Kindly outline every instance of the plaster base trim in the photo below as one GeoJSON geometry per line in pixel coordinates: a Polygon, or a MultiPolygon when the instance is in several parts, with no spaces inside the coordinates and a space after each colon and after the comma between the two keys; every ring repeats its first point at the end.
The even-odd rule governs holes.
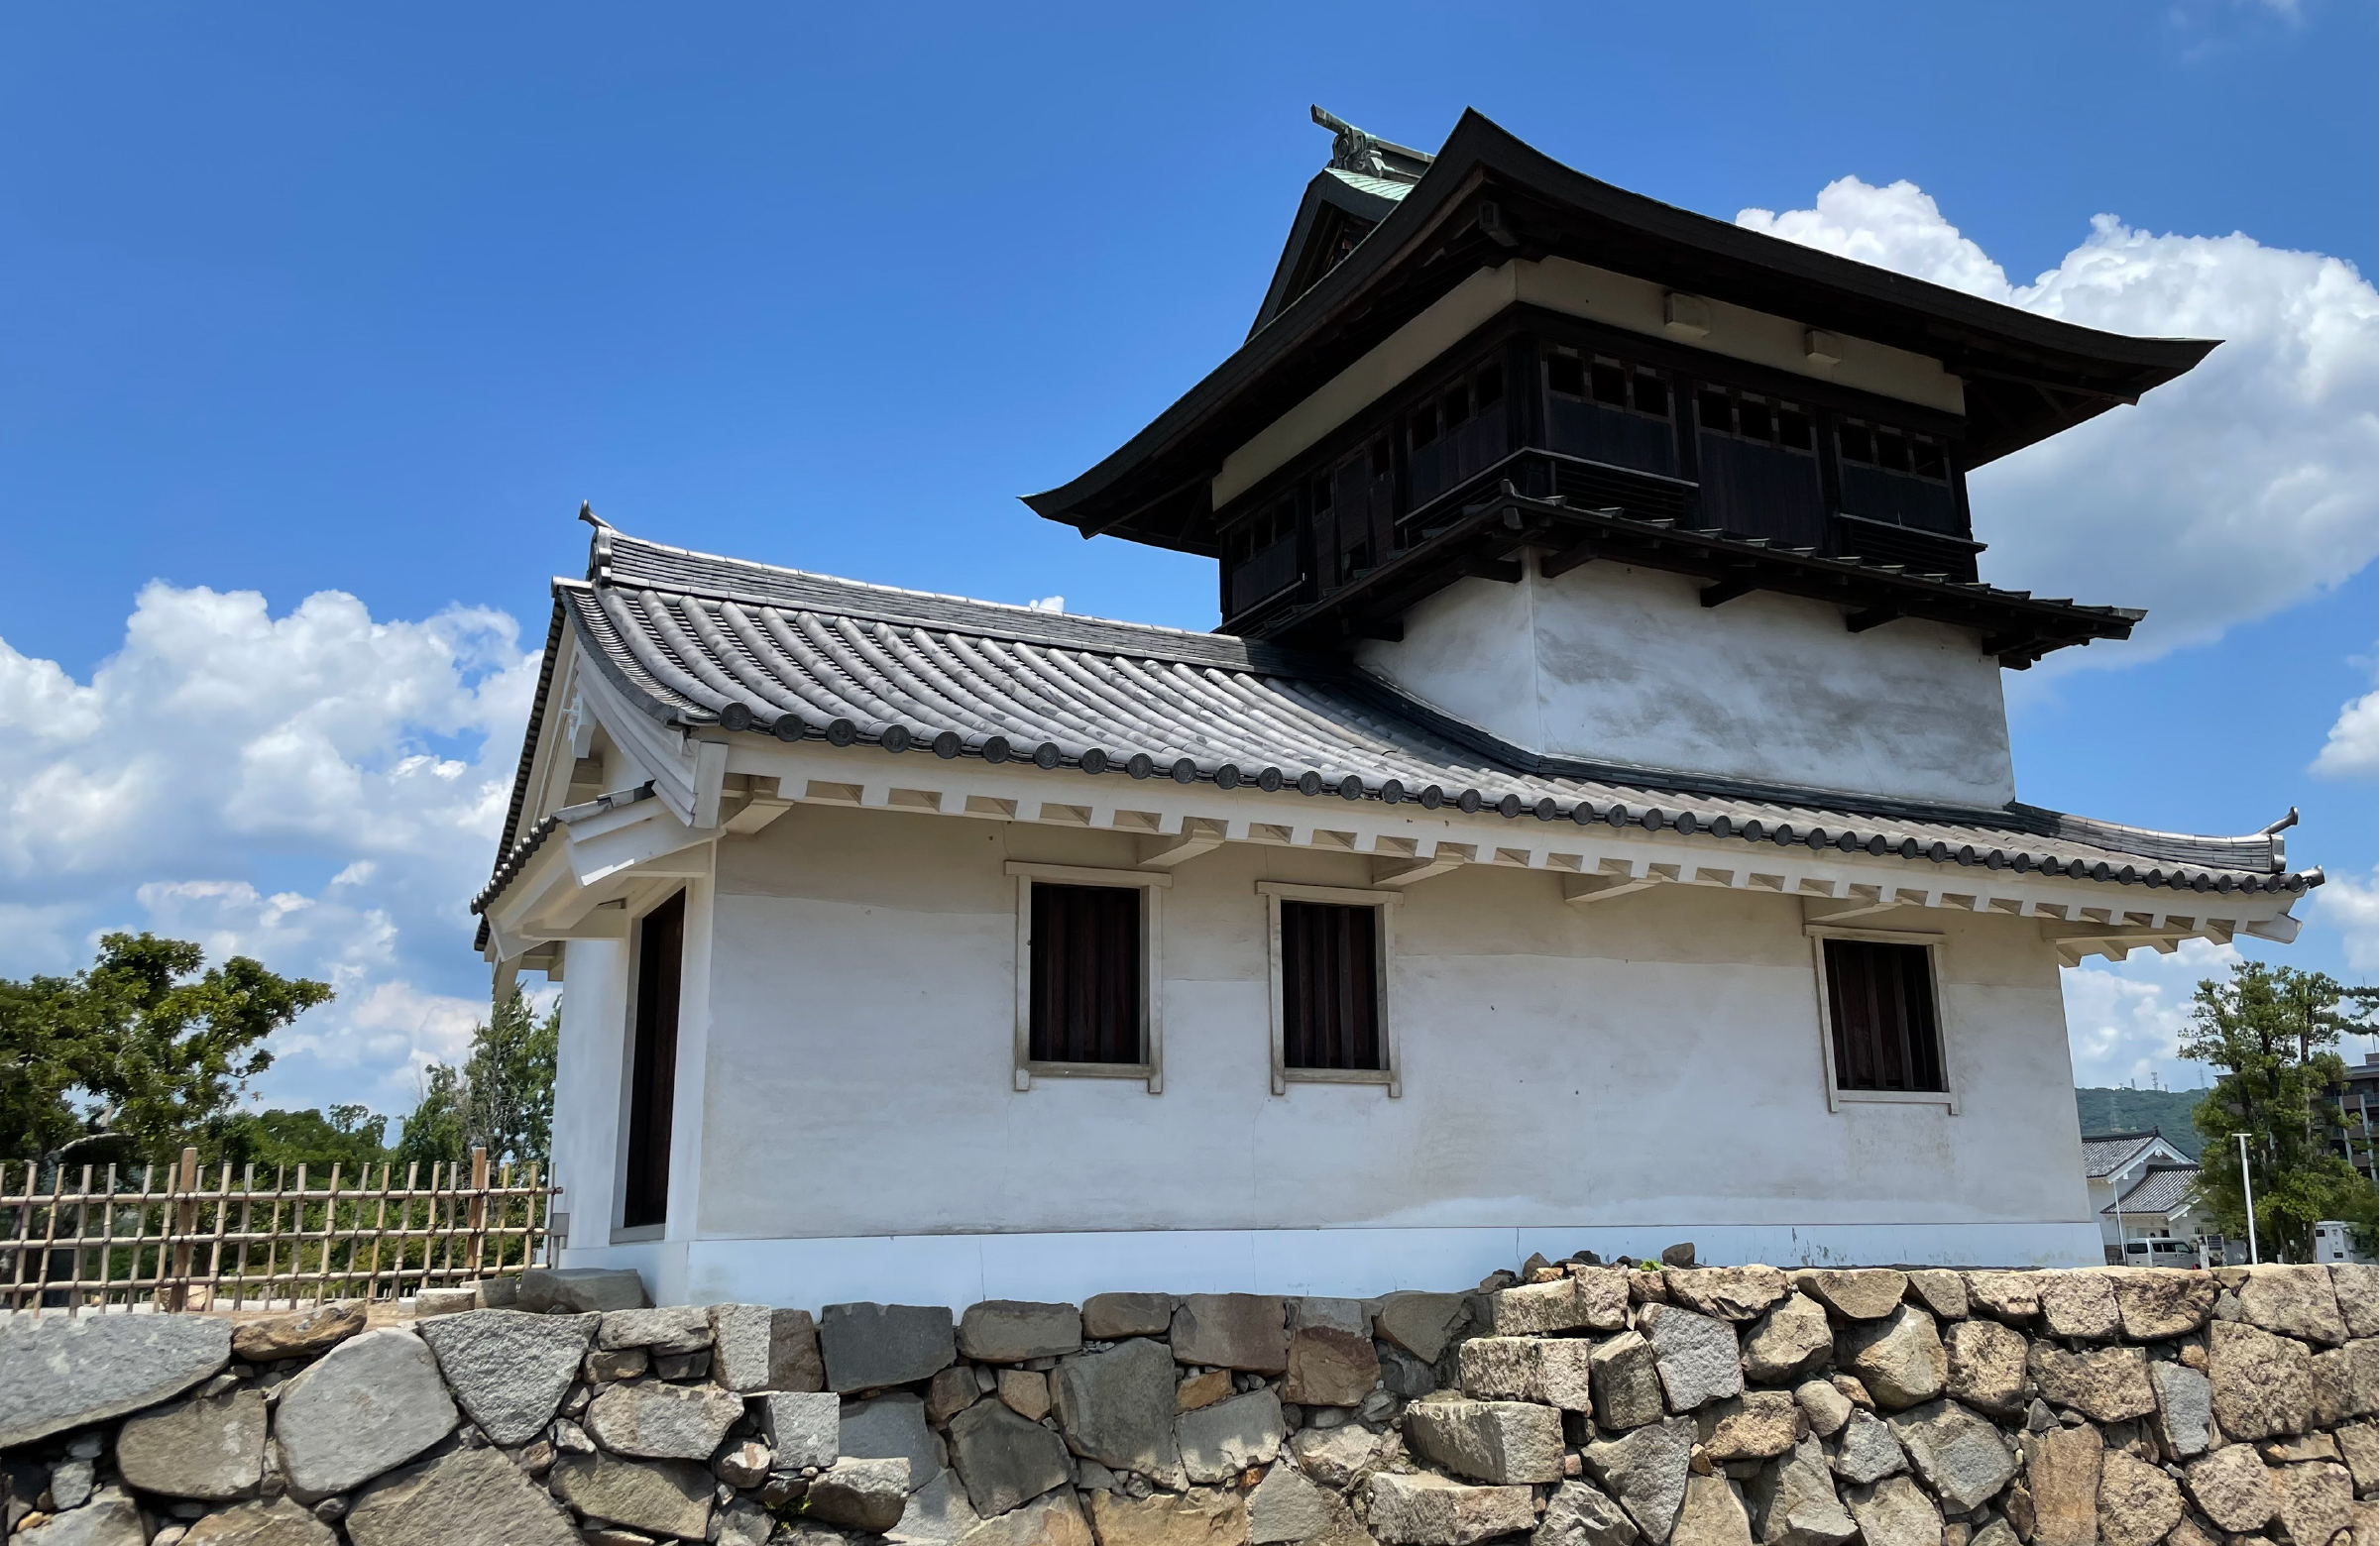
{"type": "Polygon", "coordinates": [[[2087,1220],[1980,1224],[1724,1225],[1167,1231],[915,1235],[796,1240],[700,1240],[565,1249],[563,1267],[636,1267],[659,1303],[740,1302],[811,1308],[849,1300],[948,1305],[956,1311],[988,1298],[1077,1302],[1091,1294],[1123,1287],[1176,1293],[1244,1291],[1361,1297],[1401,1288],[1463,1290],[1498,1269],[1517,1269],[1534,1252],[1555,1259],[1586,1248],[1610,1260],[1655,1258],[1665,1246],[1692,1240],[1705,1264],[2086,1267],[2104,1262],[2098,1228],[2087,1220]]]}

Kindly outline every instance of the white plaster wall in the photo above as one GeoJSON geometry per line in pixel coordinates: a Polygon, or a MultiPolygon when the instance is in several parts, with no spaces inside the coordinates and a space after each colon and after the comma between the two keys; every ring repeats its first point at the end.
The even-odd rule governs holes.
{"type": "Polygon", "coordinates": [[[1418,1268],[1502,1257],[1526,1240],[1579,1244],[1734,1238],[1776,1259],[2094,1261],[2056,967],[2029,922],[1943,914],[1947,1051],[1962,1107],[1826,1103],[1810,948],[1793,899],[1678,886],[1585,909],[1563,903],[1554,874],[1474,867],[1414,887],[1399,917],[1391,989],[1406,1060],[1401,1100],[1378,1087],[1303,1085],[1269,1094],[1261,878],[1360,886],[1363,859],[1234,846],[1183,865],[1166,903],[1166,1092],[1123,1081],[1038,1079],[1027,1093],[1011,1088],[1015,928],[1006,859],[1129,866],[1123,834],[803,805],[754,837],[722,842],[713,901],[698,1216],[670,1224],[695,1297],[725,1290],[803,1303],[802,1290],[764,1281],[801,1260],[806,1276],[892,1296],[901,1261],[954,1284],[1024,1281],[996,1242],[1066,1238],[1074,1245],[1036,1254],[1043,1286],[1125,1287],[1190,1250],[1210,1277],[1307,1278],[1411,1256],[1418,1268]],[[1372,1231],[1373,1250],[1297,1244],[1372,1231]]]}
{"type": "Polygon", "coordinates": [[[1402,641],[1365,641],[1356,652],[1359,664],[1425,703],[1529,749],[1610,763],[1988,808],[2015,796],[1999,665],[1982,652],[1975,631],[1909,618],[1852,634],[1834,605],[1760,591],[1710,609],[1699,605],[1701,580],[1598,561],[1546,582],[1530,564],[1519,584],[1467,579],[1421,602],[1405,615],[1402,641]]]}
{"type": "Polygon", "coordinates": [[[620,1110],[625,1030],[628,950],[625,940],[580,939],[568,941],[556,1070],[552,1176],[565,1190],[558,1209],[571,1215],[567,1251],[607,1245],[617,1216],[621,1139],[620,1110]]]}

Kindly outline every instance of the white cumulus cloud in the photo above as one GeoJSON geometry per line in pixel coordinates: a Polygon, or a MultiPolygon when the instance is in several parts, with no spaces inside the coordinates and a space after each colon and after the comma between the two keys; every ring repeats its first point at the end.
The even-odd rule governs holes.
{"type": "Polygon", "coordinates": [[[2078,1087],[2149,1086],[2153,1076],[2171,1088],[2196,1087],[2212,1079],[2206,1067],[2177,1057],[2180,1035],[2189,1022],[2193,995],[2200,980],[2227,978],[2241,954],[2230,945],[2190,939],[2169,955],[2146,949],[2132,951],[2121,963],[2094,959],[2062,973],[2074,1081],[2078,1087]]]}
{"type": "Polygon", "coordinates": [[[2374,692],[2343,705],[2324,745],[2310,767],[2316,775],[2345,779],[2372,778],[2380,769],[2380,692],[2374,692]]]}
{"type": "Polygon", "coordinates": [[[1848,176],[1826,185],[1809,209],[1741,211],[1739,224],[2083,326],[2124,334],[2224,340],[2199,368],[2142,399],[1977,471],[1972,486],[1986,579],[2038,593],[2150,609],[2130,644],[2061,652],[2049,662],[2062,669],[2134,660],[2217,637],[2232,625],[2275,612],[2340,583],[2372,561],[2380,536],[2380,294],[2345,261],[2265,246],[2245,236],[2153,235],[2101,214],[2057,267],[2020,285],[1911,182],[1877,186],[1848,176]]]}
{"type": "Polygon", "coordinates": [[[471,953],[467,898],[484,879],[502,822],[538,658],[520,649],[515,621],[500,611],[456,607],[419,621],[376,620],[355,597],[321,592],[277,617],[260,594],[151,584],[137,597],[121,647],[85,680],[0,641],[0,975],[69,971],[87,961],[97,933],[145,929],[203,943],[211,959],[249,953],[279,972],[327,980],[339,994],[275,1039],[279,1062],[260,1087],[267,1099],[306,1105],[353,1099],[399,1112],[410,1104],[422,1063],[454,1058],[485,1012],[485,972],[471,953]]]}
{"type": "Polygon", "coordinates": [[[2313,893],[2313,922],[2336,930],[2342,938],[2342,955],[2349,969],[2369,975],[2380,970],[2380,872],[2359,881],[2348,875],[2329,876],[2324,885],[2313,893]]]}

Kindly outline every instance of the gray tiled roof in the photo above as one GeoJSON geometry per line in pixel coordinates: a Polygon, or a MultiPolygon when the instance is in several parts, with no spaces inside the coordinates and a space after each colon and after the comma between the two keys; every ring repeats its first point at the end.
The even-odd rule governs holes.
{"type": "Polygon", "coordinates": [[[2083,1140],[2086,1175],[2094,1178],[2105,1176],[2122,1167],[2143,1150],[2158,1140],[2161,1135],[2153,1131],[2087,1136],[2083,1140]]]}
{"type": "MultiPolygon", "coordinates": [[[[644,711],[664,720],[850,744],[1181,780],[1488,810],[1508,817],[1664,827],[1738,837],[2198,889],[2301,891],[2320,877],[2278,873],[2274,841],[2150,832],[2021,806],[1992,810],[1929,807],[1537,757],[1429,711],[1336,660],[1237,639],[877,587],[668,547],[598,530],[587,582],[556,582],[557,599],[591,659],[644,711]]],[[[516,811],[505,840],[510,854],[520,823],[516,811]]]]}
{"type": "MultiPolygon", "coordinates": [[[[2150,1166],[2142,1179],[2123,1196],[2119,1207],[2124,1214],[2159,1215],[2169,1214],[2185,1205],[2192,1197],[2201,1176],[2200,1167],[2194,1164],[2156,1164],[2150,1166]]],[[[2104,1216],[2114,1217],[2119,1206],[2111,1203],[2101,1211],[2104,1216]]]]}

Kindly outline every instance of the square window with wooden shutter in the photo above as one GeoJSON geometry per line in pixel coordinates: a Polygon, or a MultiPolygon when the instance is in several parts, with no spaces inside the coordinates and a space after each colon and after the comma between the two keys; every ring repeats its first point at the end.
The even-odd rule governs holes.
{"type": "Polygon", "coordinates": [[[1143,1064],[1142,893],[1140,889],[1035,882],[1031,887],[1028,1057],[1036,1063],[1143,1064]]]}
{"type": "Polygon", "coordinates": [[[1379,1001],[1379,913],[1374,907],[1284,900],[1280,905],[1284,1067],[1299,1069],[1379,1070],[1386,1067],[1379,1001]]]}
{"type": "Polygon", "coordinates": [[[1831,938],[1823,940],[1830,1029],[1838,1089],[1849,1091],[1901,1092],[1947,1092],[1929,950],[1925,945],[1831,938]]]}

